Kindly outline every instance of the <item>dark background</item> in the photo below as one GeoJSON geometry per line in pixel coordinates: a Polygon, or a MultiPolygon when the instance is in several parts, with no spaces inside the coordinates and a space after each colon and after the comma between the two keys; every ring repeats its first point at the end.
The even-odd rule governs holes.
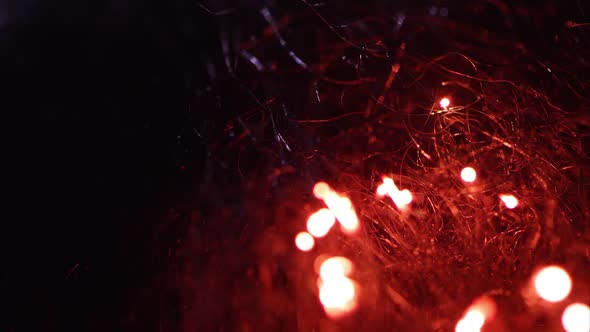
{"type": "MultiPolygon", "coordinates": [[[[31,4],[28,9],[16,2],[4,9],[8,18],[1,30],[3,98],[3,131],[6,136],[3,161],[8,167],[3,181],[9,200],[1,238],[3,262],[0,277],[0,293],[6,308],[0,315],[0,331],[11,327],[14,331],[115,330],[126,320],[141,320],[141,330],[158,330],[158,289],[151,289],[156,273],[166,269],[159,261],[167,244],[152,242],[153,226],[159,223],[181,189],[180,180],[190,184],[190,177],[177,172],[180,165],[176,147],[176,137],[189,104],[190,82],[195,76],[197,41],[181,40],[185,37],[178,30],[178,17],[185,14],[171,5],[151,4],[147,2],[48,1],[31,4]],[[141,289],[151,294],[145,317],[125,316],[141,289]]],[[[204,158],[196,150],[193,158],[204,158]]]]}
{"type": "MultiPolygon", "coordinates": [[[[176,236],[154,237],[154,231],[171,209],[193,191],[207,156],[206,145],[197,142],[186,146],[178,142],[186,121],[222,123],[232,115],[217,109],[191,109],[195,99],[195,90],[210,81],[203,58],[210,59],[223,72],[219,35],[220,19],[204,11],[196,2],[182,1],[157,2],[143,1],[61,1],[8,2],[0,7],[0,79],[3,87],[0,95],[3,139],[4,189],[7,200],[0,240],[2,257],[0,277],[0,297],[5,308],[0,311],[0,330],[23,331],[111,331],[119,329],[149,331],[159,330],[162,320],[174,320],[177,311],[162,306],[174,306],[174,297],[162,291],[168,251],[176,236]]],[[[507,28],[503,23],[503,14],[485,3],[475,20],[461,2],[449,2],[450,13],[459,13],[454,19],[483,26],[528,45],[543,55],[554,31],[561,29],[566,19],[584,21],[589,10],[576,1],[512,3],[521,10],[514,26],[507,28]]],[[[251,19],[261,4],[255,1],[236,3],[245,9],[226,26],[247,28],[262,24],[251,19]]],[[[389,4],[373,0],[368,7],[377,10],[383,6],[411,6],[427,8],[430,2],[389,4]]],[[[305,7],[295,1],[270,4],[280,12],[281,6],[305,7]]],[[[221,97],[230,97],[232,92],[220,85],[221,97]]],[[[214,3],[219,10],[236,4],[214,3]]]]}

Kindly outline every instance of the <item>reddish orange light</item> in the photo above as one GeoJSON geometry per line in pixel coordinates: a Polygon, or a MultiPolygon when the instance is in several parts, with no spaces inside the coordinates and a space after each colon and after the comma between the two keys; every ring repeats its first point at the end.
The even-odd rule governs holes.
{"type": "Polygon", "coordinates": [[[335,222],[335,217],[333,213],[328,209],[322,208],[310,216],[307,221],[307,229],[310,234],[317,238],[325,236],[329,231],[335,222]]]}
{"type": "Polygon", "coordinates": [[[377,193],[379,196],[383,196],[394,190],[398,190],[394,183],[392,179],[387,177],[383,177],[383,183],[377,187],[377,193]]]}
{"type": "Polygon", "coordinates": [[[327,183],[323,182],[319,182],[314,185],[313,192],[315,196],[319,199],[324,199],[324,197],[328,194],[332,192],[331,188],[330,187],[327,183]]]}
{"type": "Polygon", "coordinates": [[[567,307],[564,311],[562,315],[562,324],[564,329],[568,332],[590,332],[590,308],[588,305],[580,303],[573,303],[567,307]]]}
{"type": "Polygon", "coordinates": [[[455,332],[479,332],[483,326],[486,318],[484,313],[478,309],[470,309],[464,316],[461,320],[459,320],[455,328],[455,332]]]}
{"type": "Polygon", "coordinates": [[[298,249],[302,251],[309,251],[313,248],[315,244],[315,240],[314,239],[309,233],[305,232],[301,232],[296,235],[295,239],[295,243],[298,249]]]}
{"type": "Polygon", "coordinates": [[[399,190],[392,179],[388,177],[384,177],[382,184],[378,186],[377,191],[377,195],[382,196],[389,195],[398,208],[402,209],[408,206],[413,200],[413,196],[411,192],[407,189],[399,190]]]}
{"type": "Polygon", "coordinates": [[[319,272],[321,279],[328,280],[344,276],[348,276],[352,271],[353,266],[351,261],[344,257],[339,256],[335,256],[325,260],[321,264],[319,272]]]}
{"type": "Polygon", "coordinates": [[[320,301],[322,304],[327,314],[332,317],[338,317],[353,310],[356,306],[356,288],[355,284],[351,279],[344,277],[340,278],[321,282],[319,294],[320,301]]]}
{"type": "Polygon", "coordinates": [[[464,167],[461,172],[461,176],[462,180],[468,183],[474,182],[477,176],[476,170],[471,167],[464,167]]]}
{"type": "Polygon", "coordinates": [[[559,302],[565,299],[571,291],[572,287],[572,281],[568,273],[562,268],[558,266],[549,266],[540,270],[534,277],[534,285],[538,295],[540,297],[546,301],[551,302],[559,302]]]}
{"type": "Polygon", "coordinates": [[[511,195],[500,195],[500,199],[504,202],[505,206],[509,209],[513,209],[514,208],[518,205],[519,201],[518,200],[515,196],[511,195]]]}
{"type": "Polygon", "coordinates": [[[351,261],[344,257],[335,256],[325,260],[320,266],[319,291],[319,298],[328,316],[335,318],[350,312],[356,307],[357,287],[354,281],[348,277],[352,270],[353,266],[351,261]]]}
{"type": "Polygon", "coordinates": [[[490,298],[486,297],[481,297],[475,301],[468,309],[464,315],[457,323],[455,330],[457,332],[479,332],[482,328],[486,322],[493,318],[495,314],[496,310],[496,305],[494,301],[490,298]]]}
{"type": "Polygon", "coordinates": [[[326,205],[336,218],[346,232],[352,233],[359,228],[359,222],[351,202],[349,198],[340,195],[329,187],[328,183],[323,182],[318,182],[314,187],[313,191],[315,196],[323,200],[326,205]]]}
{"type": "Polygon", "coordinates": [[[410,204],[411,203],[413,199],[413,195],[412,194],[407,188],[403,190],[391,193],[390,194],[390,195],[394,202],[399,208],[403,208],[410,204]]]}

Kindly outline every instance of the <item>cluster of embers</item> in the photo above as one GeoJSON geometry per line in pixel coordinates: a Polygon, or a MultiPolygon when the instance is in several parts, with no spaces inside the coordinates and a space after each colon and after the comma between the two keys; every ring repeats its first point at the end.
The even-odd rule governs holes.
{"type": "MultiPolygon", "coordinates": [[[[319,299],[327,315],[335,319],[341,317],[354,311],[358,304],[359,285],[351,276],[354,266],[351,260],[345,257],[320,255],[316,260],[317,283],[319,299]]],[[[295,243],[298,249],[305,252],[311,251],[315,246],[316,239],[324,238],[338,221],[343,232],[350,235],[359,230],[360,224],[350,199],[334,190],[325,182],[317,182],[312,190],[315,197],[323,201],[326,207],[318,210],[310,215],[306,225],[307,230],[296,234],[295,243]]],[[[569,295],[572,289],[572,280],[568,272],[560,266],[552,265],[539,268],[532,277],[528,288],[523,291],[523,297],[533,305],[540,303],[550,305],[564,301],[569,295]]],[[[455,332],[480,332],[486,323],[493,321],[496,314],[496,305],[492,298],[483,295],[470,305],[456,324],[455,332]]],[[[561,318],[563,328],[568,332],[590,332],[590,307],[583,303],[570,303],[563,311],[561,318]]],[[[376,194],[381,197],[389,196],[399,211],[408,211],[413,200],[413,195],[409,189],[399,189],[391,177],[383,177],[383,181],[376,189],[376,194]]],[[[469,166],[462,169],[459,175],[463,182],[469,185],[477,180],[477,171],[469,166]]],[[[507,209],[515,209],[520,201],[508,192],[497,197],[507,209]]],[[[448,102],[442,100],[440,105],[444,108],[448,107],[448,102]]]]}

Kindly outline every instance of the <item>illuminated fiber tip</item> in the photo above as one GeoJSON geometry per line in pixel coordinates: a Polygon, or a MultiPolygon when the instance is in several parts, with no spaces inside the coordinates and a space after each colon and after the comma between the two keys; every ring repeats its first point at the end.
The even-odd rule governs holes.
{"type": "Polygon", "coordinates": [[[450,101],[449,99],[445,97],[440,100],[440,106],[445,109],[450,105],[450,101]]]}
{"type": "Polygon", "coordinates": [[[477,175],[476,174],[476,170],[471,167],[466,167],[462,169],[461,173],[461,177],[463,181],[470,183],[474,181],[475,181],[477,175]]]}
{"type": "Polygon", "coordinates": [[[322,208],[310,216],[307,221],[307,229],[310,234],[317,238],[325,236],[329,231],[335,222],[335,217],[333,213],[328,209],[322,208]]]}
{"type": "Polygon", "coordinates": [[[534,286],[539,297],[549,302],[559,302],[566,298],[570,293],[572,286],[572,281],[568,273],[562,268],[558,266],[548,266],[539,271],[534,278],[534,286]]]}
{"type": "Polygon", "coordinates": [[[580,303],[575,303],[568,306],[564,311],[562,315],[562,324],[564,329],[568,332],[590,332],[590,307],[584,304],[580,303]]]}
{"type": "Polygon", "coordinates": [[[315,240],[314,239],[309,233],[305,232],[301,232],[296,235],[295,239],[295,243],[298,249],[302,251],[309,251],[313,248],[315,244],[315,240]]]}
{"type": "Polygon", "coordinates": [[[518,200],[515,196],[511,195],[500,195],[500,199],[504,202],[505,206],[509,209],[511,209],[515,208],[518,204],[518,200]]]}
{"type": "Polygon", "coordinates": [[[455,332],[479,332],[485,323],[486,317],[484,313],[478,309],[470,309],[457,324],[455,328],[455,332]]]}
{"type": "Polygon", "coordinates": [[[319,199],[322,199],[327,195],[333,192],[329,185],[327,183],[323,182],[319,182],[314,185],[313,192],[315,196],[319,199]]]}

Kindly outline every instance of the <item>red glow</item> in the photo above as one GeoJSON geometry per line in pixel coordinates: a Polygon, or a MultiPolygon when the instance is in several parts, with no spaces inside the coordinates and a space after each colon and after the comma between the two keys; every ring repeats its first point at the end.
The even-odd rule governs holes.
{"type": "Polygon", "coordinates": [[[356,307],[357,288],[355,282],[347,276],[352,272],[353,265],[351,261],[344,257],[335,256],[325,260],[320,267],[320,277],[318,282],[319,286],[319,298],[328,316],[335,318],[350,312],[356,307]]]}
{"type": "Polygon", "coordinates": [[[308,218],[307,225],[307,229],[310,234],[317,238],[325,236],[329,231],[335,222],[335,217],[333,213],[328,209],[324,208],[319,210],[313,214],[308,218]]]}
{"type": "Polygon", "coordinates": [[[572,282],[568,273],[562,268],[558,266],[548,266],[539,271],[534,278],[534,285],[538,295],[543,299],[549,302],[559,302],[565,299],[570,293],[572,286],[572,282]]]}
{"type": "Polygon", "coordinates": [[[580,303],[575,303],[568,306],[564,311],[562,315],[562,324],[564,328],[567,332],[590,332],[590,306],[580,303]]]}
{"type": "Polygon", "coordinates": [[[329,187],[331,186],[324,182],[318,182],[314,187],[313,191],[315,196],[323,200],[326,205],[339,222],[345,231],[351,233],[356,231],[359,227],[359,222],[351,202],[349,198],[340,195],[329,187]]]}
{"type": "Polygon", "coordinates": [[[377,195],[382,196],[388,194],[391,198],[398,208],[402,209],[409,205],[413,201],[413,196],[411,192],[407,189],[402,190],[400,191],[397,187],[392,179],[388,177],[384,177],[382,184],[378,186],[377,191],[377,195]]]}
{"type": "Polygon", "coordinates": [[[315,244],[315,240],[314,239],[309,233],[305,232],[299,232],[295,238],[295,243],[298,248],[302,251],[309,251],[313,248],[315,244]]]}

